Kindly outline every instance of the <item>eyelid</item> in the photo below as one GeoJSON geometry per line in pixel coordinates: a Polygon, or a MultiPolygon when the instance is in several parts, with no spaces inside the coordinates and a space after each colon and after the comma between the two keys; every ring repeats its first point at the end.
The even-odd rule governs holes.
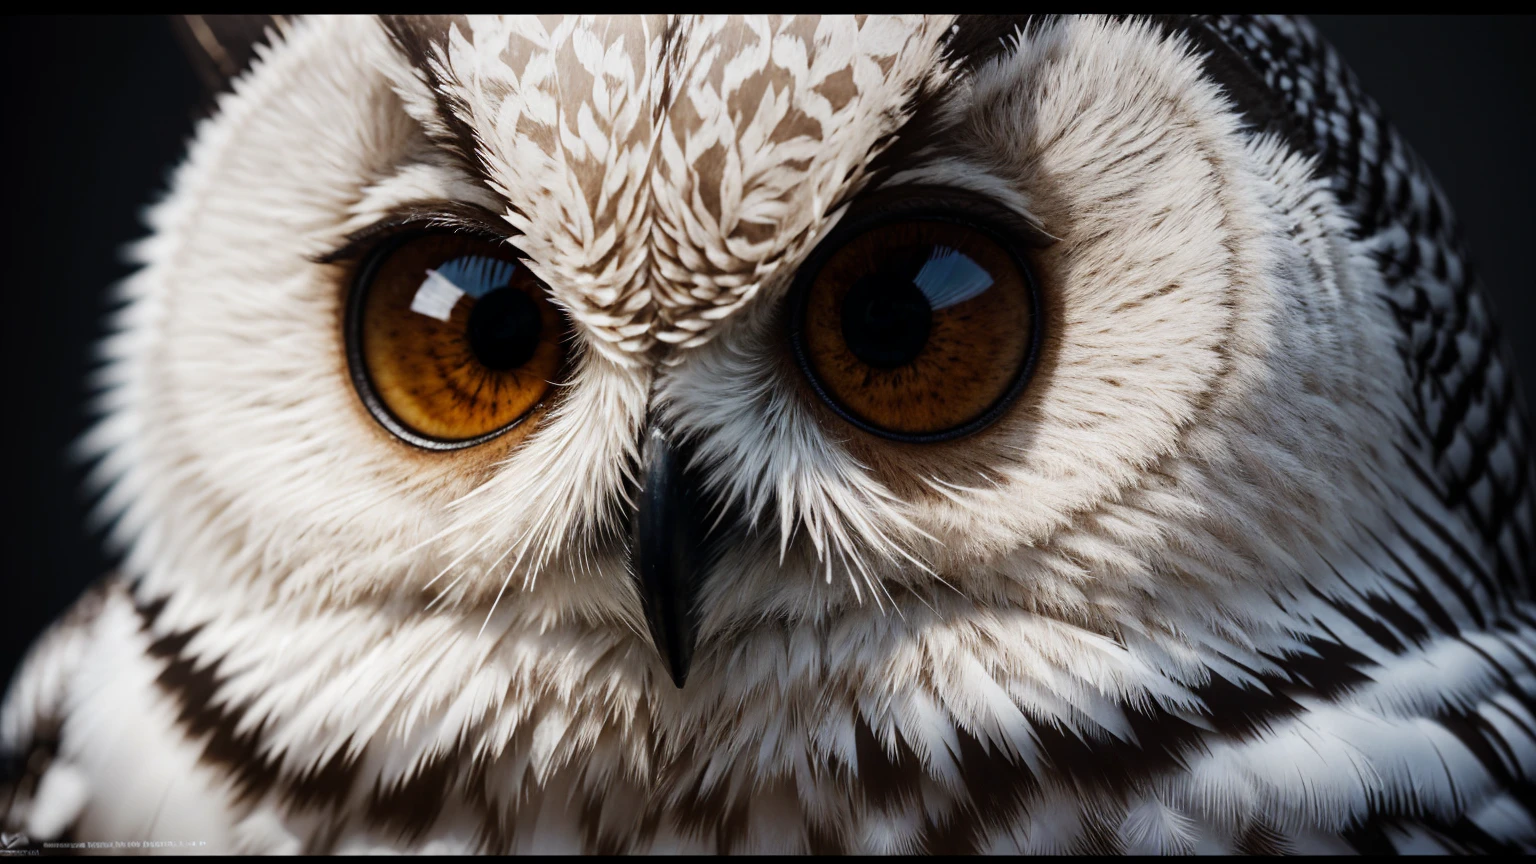
{"type": "MultiPolygon", "coordinates": [[[[458,202],[433,201],[407,204],[394,209],[380,221],[347,235],[345,243],[336,249],[313,257],[313,262],[325,264],[356,260],[368,253],[378,242],[404,232],[437,229],[466,233],[494,242],[508,242],[516,235],[504,220],[491,211],[476,205],[458,202]]],[[[519,250],[511,249],[518,258],[524,257],[519,250]]]]}
{"type": "Polygon", "coordinates": [[[839,225],[855,226],[873,218],[912,211],[942,209],[972,213],[1011,234],[1026,249],[1041,249],[1059,242],[1023,214],[990,196],[976,192],[944,186],[923,184],[904,184],[884,187],[866,193],[855,199],[839,225]]]}

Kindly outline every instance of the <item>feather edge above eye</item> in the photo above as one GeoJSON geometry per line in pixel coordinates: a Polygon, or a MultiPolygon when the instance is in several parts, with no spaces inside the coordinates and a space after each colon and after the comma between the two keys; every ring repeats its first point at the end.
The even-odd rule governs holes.
{"type": "Polygon", "coordinates": [[[510,242],[517,236],[510,226],[492,211],[472,203],[445,201],[407,203],[394,207],[383,218],[364,228],[346,235],[345,242],[334,250],[316,256],[312,259],[315,263],[326,264],[355,260],[366,254],[377,243],[402,231],[432,229],[445,229],[470,233],[492,240],[510,242]]]}

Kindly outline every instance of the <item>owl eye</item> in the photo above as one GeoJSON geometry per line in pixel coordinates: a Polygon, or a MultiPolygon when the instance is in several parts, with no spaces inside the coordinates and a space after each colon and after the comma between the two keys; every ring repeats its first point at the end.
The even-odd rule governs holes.
{"type": "Polygon", "coordinates": [[[348,354],[355,385],[374,417],[399,437],[428,449],[453,449],[483,442],[518,424],[549,395],[565,361],[567,326],[562,313],[548,300],[548,290],[505,245],[466,233],[420,233],[382,244],[365,258],[355,280],[348,310],[348,354]]]}
{"type": "Polygon", "coordinates": [[[1022,390],[1033,362],[1038,334],[1035,282],[1023,255],[1005,231],[953,209],[894,212],[860,221],[839,230],[820,245],[801,270],[791,300],[791,339],[800,366],[819,395],[846,420],[870,432],[896,440],[941,442],[972,433],[993,422],[1022,390]]]}

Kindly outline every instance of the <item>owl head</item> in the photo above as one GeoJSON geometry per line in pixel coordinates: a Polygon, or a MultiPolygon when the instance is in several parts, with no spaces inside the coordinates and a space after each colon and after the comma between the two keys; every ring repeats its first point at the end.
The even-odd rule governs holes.
{"type": "Polygon", "coordinates": [[[372,622],[433,618],[487,646],[536,645],[529,661],[567,682],[591,682],[714,707],[749,689],[860,688],[877,673],[946,686],[964,678],[976,645],[1004,645],[983,662],[1040,676],[1096,645],[1141,646],[1176,668],[1287,644],[1289,613],[1330,554],[1376,528],[1398,473],[1403,371],[1373,268],[1356,266],[1343,215],[1304,155],[1251,128],[1188,38],[1143,21],[1055,18],[997,31],[946,17],[602,18],[309,18],[281,25],[203,123],[167,197],[156,206],[105,355],[101,422],[88,440],[129,574],[188,620],[230,609],[346,610],[372,622]]]}

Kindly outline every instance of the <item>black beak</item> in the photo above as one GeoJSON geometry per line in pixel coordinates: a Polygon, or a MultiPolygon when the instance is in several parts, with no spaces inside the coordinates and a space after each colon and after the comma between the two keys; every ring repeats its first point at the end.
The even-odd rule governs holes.
{"type": "Polygon", "coordinates": [[[662,428],[652,423],[642,444],[640,488],[630,562],[639,582],[640,593],[652,638],[677,687],[681,688],[686,680],[698,633],[697,593],[703,561],[703,511],[696,483],[687,468],[687,454],[662,428]]]}

